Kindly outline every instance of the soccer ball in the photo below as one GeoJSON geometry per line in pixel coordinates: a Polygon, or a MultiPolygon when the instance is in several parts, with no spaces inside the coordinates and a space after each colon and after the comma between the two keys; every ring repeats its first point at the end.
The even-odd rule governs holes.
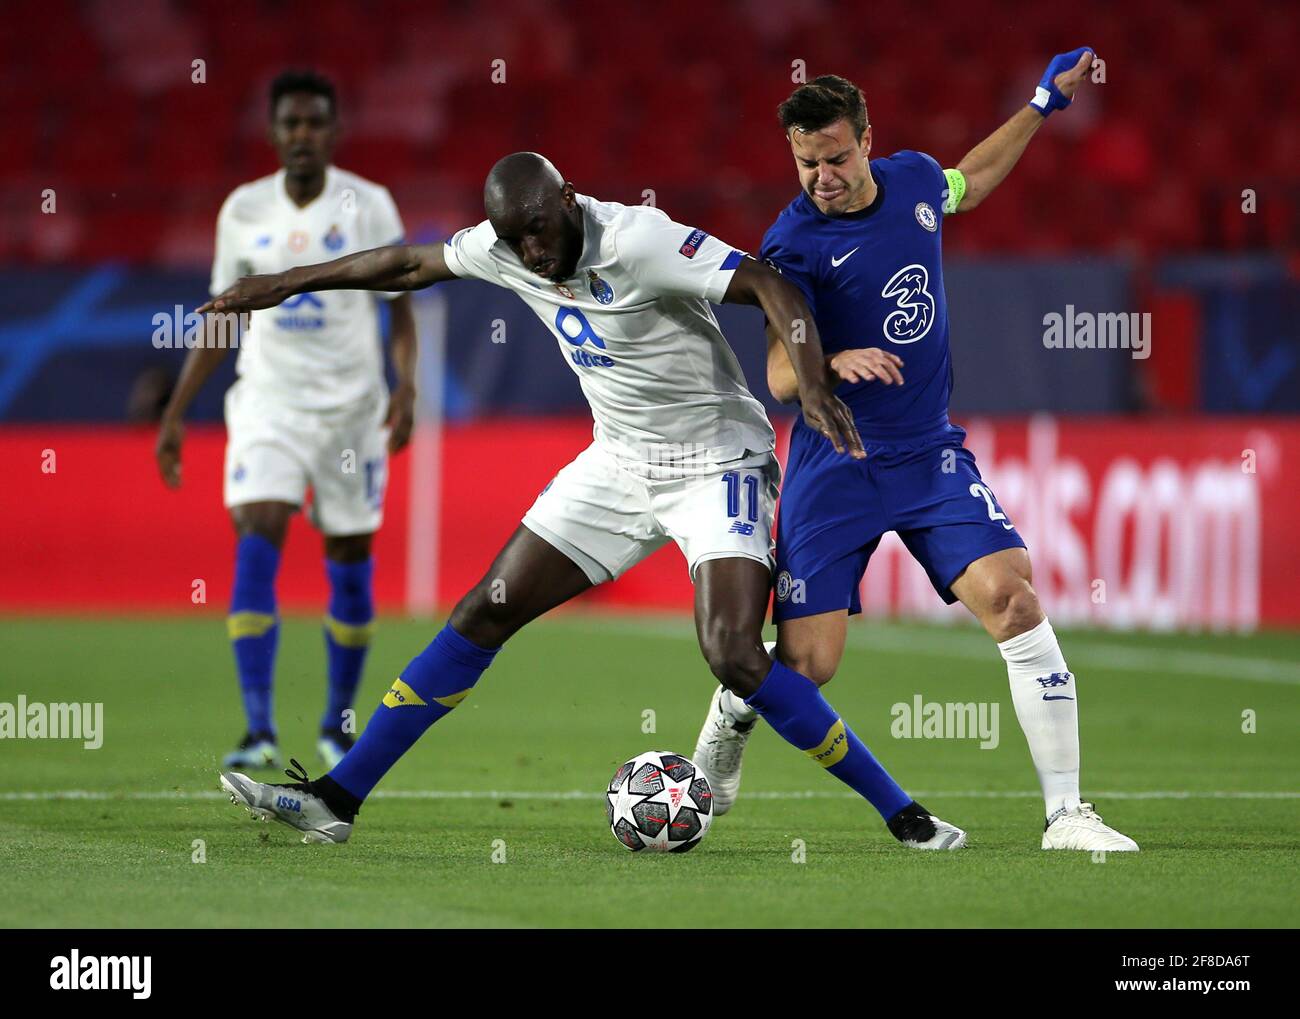
{"type": "Polygon", "coordinates": [[[634,852],[646,849],[663,852],[685,852],[697,845],[707,832],[712,822],[712,792],[707,777],[688,759],[668,751],[649,751],[641,754],[623,764],[609,782],[606,793],[607,816],[613,834],[624,847],[634,852]]]}

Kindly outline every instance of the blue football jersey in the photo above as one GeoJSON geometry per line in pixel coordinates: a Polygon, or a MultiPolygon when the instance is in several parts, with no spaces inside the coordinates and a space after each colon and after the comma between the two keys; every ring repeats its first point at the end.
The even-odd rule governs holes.
{"type": "Polygon", "coordinates": [[[869,208],[835,217],[824,215],[803,191],[784,209],[764,237],[760,255],[802,290],[812,309],[826,354],[853,348],[879,347],[903,358],[904,386],[886,385],[881,382],[841,383],[835,392],[853,412],[864,441],[910,439],[947,429],[952,379],[948,319],[941,266],[941,228],[947,184],[940,166],[928,155],[910,150],[869,162],[879,192],[869,208]]]}

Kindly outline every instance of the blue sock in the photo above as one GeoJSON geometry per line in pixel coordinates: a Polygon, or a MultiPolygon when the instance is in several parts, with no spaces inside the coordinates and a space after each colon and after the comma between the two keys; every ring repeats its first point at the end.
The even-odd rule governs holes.
{"type": "Polygon", "coordinates": [[[499,649],[484,649],[464,638],[447,624],[424,651],[409,663],[384,697],[355,745],[328,775],[332,780],[359,800],[363,800],[383,776],[432,724],[447,714],[468,695],[482,673],[492,662],[499,649]]]}
{"type": "Polygon", "coordinates": [[[337,731],[341,728],[343,711],[352,707],[373,632],[372,559],[353,563],[341,563],[326,559],[326,569],[331,588],[331,597],[324,627],[328,664],[328,696],[326,709],[321,721],[321,731],[337,731]]]}
{"type": "Polygon", "coordinates": [[[911,797],[902,790],[861,741],[843,722],[810,679],[775,661],[762,686],[744,702],[756,710],[779,734],[869,801],[887,821],[911,802],[911,797]]]}
{"type": "Polygon", "coordinates": [[[278,638],[278,627],[274,585],[281,554],[273,543],[259,535],[248,535],[239,539],[236,552],[235,575],[227,626],[233,648],[249,732],[274,732],[272,717],[272,681],[278,638]]]}

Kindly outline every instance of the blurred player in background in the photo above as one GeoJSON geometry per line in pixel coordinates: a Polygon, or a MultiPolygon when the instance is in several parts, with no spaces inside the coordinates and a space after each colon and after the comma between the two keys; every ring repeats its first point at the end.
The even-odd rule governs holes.
{"type": "Polygon", "coordinates": [[[390,247],[284,273],[245,278],[200,310],[240,312],[276,306],[291,294],[324,289],[413,289],[456,278],[480,279],[512,290],[546,323],[578,378],[595,418],[594,442],[546,486],[481,581],[459,601],[442,631],[393,683],[355,746],[329,774],[313,782],[300,770],[288,786],[260,783],[234,771],[221,774],[222,787],[259,817],[273,817],[303,832],[305,841],[342,842],[349,837],[359,807],[380,779],[429,727],[463,702],[508,639],[529,622],[596,585],[614,579],[672,540],[682,549],[694,586],[698,643],[715,676],[765,718],[780,735],[873,804],[888,819],[895,838],[917,849],[959,849],[965,833],[931,816],[896,784],[806,677],[769,658],[761,631],[771,588],[771,529],[779,475],[772,428],[716,322],[709,301],[761,306],[789,357],[807,426],[837,459],[863,455],[847,407],[832,395],[816,328],[801,292],[769,268],[703,231],[677,223],[655,208],[601,202],[578,194],[548,161],[532,152],[500,159],[487,178],[484,200],[488,220],[457,233],[444,245],[390,247]]]}
{"type": "MultiPolygon", "coordinates": [[[[272,685],[278,634],[275,581],[289,520],[312,490],[311,518],[324,538],[325,567],[331,591],[324,631],[328,663],[328,702],[320,724],[318,753],[332,767],[352,745],[354,726],[347,723],[371,638],[373,614],[371,543],[382,519],[388,456],[408,444],[413,422],[416,336],[409,294],[388,294],[395,391],[386,391],[377,299],[369,293],[338,291],[327,294],[303,293],[251,321],[237,360],[238,379],[227,393],[224,498],[238,537],[234,580],[228,623],[247,721],[247,734],[224,760],[226,767],[275,767],[280,763],[272,706],[272,685]]],[[[289,71],[271,83],[269,137],[283,166],[277,173],[238,187],[225,201],[219,215],[210,293],[218,295],[244,274],[272,272],[402,240],[403,227],[388,189],[331,165],[337,137],[337,104],[333,84],[314,73],[289,71]]],[[[156,448],[159,470],[168,486],[179,487],[183,416],[199,389],[226,354],[225,344],[205,343],[190,350],[162,420],[156,448]]]]}
{"type": "MultiPolygon", "coordinates": [[[[763,238],[761,255],[804,293],[821,329],[829,374],[853,413],[868,455],[863,461],[831,457],[817,435],[795,420],[781,502],[774,612],[778,628],[777,659],[821,685],[831,680],[843,655],[848,614],[861,612],[858,585],[883,533],[895,530],[946,603],[961,600],[994,639],[1007,665],[1013,703],[1039,776],[1047,812],[1042,849],[1136,851],[1137,843],[1105,825],[1079,792],[1079,737],[1075,681],[1031,584],[1029,553],[962,443],[966,433],[947,419],[953,375],[941,259],[941,217],[976,207],[1007,176],[1049,113],[1067,107],[1092,65],[1093,51],[1083,48],[1054,57],[1028,105],[947,171],[926,154],[908,151],[869,161],[872,138],[862,91],[843,78],[825,75],[797,89],[779,110],[803,188],[763,238]],[[863,344],[883,337],[888,354],[863,344]],[[907,381],[898,373],[906,360],[907,381]]],[[[729,807],[739,787],[742,752],[757,716],[753,709],[720,688],[711,707],[694,756],[712,777],[719,814],[729,807]]],[[[799,396],[784,348],[769,337],[769,384],[775,397],[787,402],[799,396]]]]}

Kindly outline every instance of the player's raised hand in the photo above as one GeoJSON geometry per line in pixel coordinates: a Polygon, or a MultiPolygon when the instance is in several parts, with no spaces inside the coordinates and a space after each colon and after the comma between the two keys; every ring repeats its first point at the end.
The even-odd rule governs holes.
{"type": "Polygon", "coordinates": [[[163,481],[169,488],[176,489],[181,485],[181,451],[183,439],[183,427],[180,421],[164,417],[161,423],[155,446],[155,458],[163,481]]]}
{"type": "Polygon", "coordinates": [[[837,453],[844,453],[846,448],[854,459],[866,459],[866,454],[851,412],[848,407],[826,388],[819,386],[801,394],[801,402],[804,417],[809,426],[823,434],[832,444],[837,453]]]}
{"type": "Polygon", "coordinates": [[[284,274],[256,275],[242,277],[226,290],[197,309],[197,313],[202,314],[210,312],[245,312],[278,306],[292,294],[284,274]]]}
{"type": "Polygon", "coordinates": [[[391,393],[386,423],[390,431],[388,442],[388,452],[397,453],[409,443],[414,426],[415,392],[413,386],[399,386],[391,393]]]}
{"type": "Polygon", "coordinates": [[[1095,57],[1095,51],[1090,47],[1081,47],[1066,53],[1056,55],[1049,64],[1040,81],[1030,105],[1045,118],[1055,110],[1063,109],[1070,104],[1079,86],[1087,76],[1095,57]]]}
{"type": "Polygon", "coordinates": [[[833,375],[839,380],[855,382],[864,382],[878,379],[887,385],[894,384],[902,385],[904,380],[901,371],[904,363],[901,358],[880,348],[873,347],[839,351],[829,359],[829,367],[833,375]]]}

